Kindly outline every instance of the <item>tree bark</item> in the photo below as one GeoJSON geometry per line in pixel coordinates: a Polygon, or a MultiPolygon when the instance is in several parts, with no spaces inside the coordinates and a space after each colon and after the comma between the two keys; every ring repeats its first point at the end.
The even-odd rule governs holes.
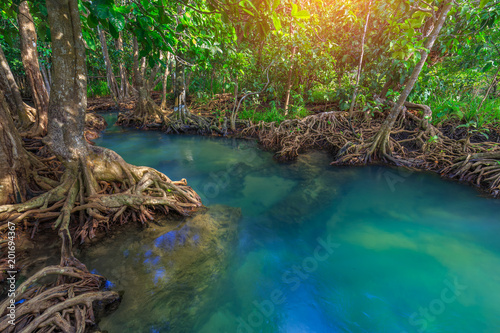
{"type": "Polygon", "coordinates": [[[288,113],[290,97],[291,90],[292,84],[293,64],[294,59],[297,47],[292,47],[292,51],[290,59],[290,67],[288,75],[286,96],[284,108],[285,110],[285,115],[289,114],[288,113]]]}
{"type": "Polygon", "coordinates": [[[52,38],[52,48],[53,74],[49,107],[49,123],[46,141],[52,151],[68,166],[88,154],[86,141],[84,137],[85,114],[87,103],[87,98],[86,94],[87,88],[85,54],[85,48],[82,37],[78,5],[76,0],[47,0],[47,7],[52,38]]]}
{"type": "Polygon", "coordinates": [[[135,35],[133,38],[133,85],[136,90],[137,90],[139,85],[140,85],[139,78],[140,73],[139,62],[139,50],[138,45],[137,38],[135,35]]]}
{"type": "Polygon", "coordinates": [[[98,26],[99,37],[105,63],[107,83],[113,99],[116,103],[123,98],[120,93],[116,79],[114,75],[112,66],[107,46],[106,38],[103,30],[98,26]]]}
{"type": "Polygon", "coordinates": [[[24,103],[22,99],[21,94],[13,75],[11,71],[6,58],[1,47],[0,48],[0,73],[2,77],[2,84],[7,102],[8,102],[12,112],[17,114],[20,124],[20,128],[24,129],[28,127],[31,123],[28,114],[28,109],[24,103]]]}
{"type": "Polygon", "coordinates": [[[29,162],[27,158],[27,153],[22,145],[21,137],[15,128],[11,116],[8,104],[1,89],[0,92],[0,175],[0,205],[7,204],[18,203],[25,200],[26,190],[26,181],[28,177],[28,172],[29,162]]]}
{"type": "MultiPolygon", "coordinates": [[[[120,92],[121,98],[126,98],[130,97],[130,83],[129,83],[126,69],[123,63],[123,59],[121,59],[119,63],[120,79],[120,92]]],[[[122,32],[119,32],[119,36],[117,40],[115,41],[115,45],[116,49],[121,53],[119,54],[123,54],[123,41],[122,32]]]]}
{"type": "Polygon", "coordinates": [[[170,52],[167,52],[166,61],[166,65],[163,80],[162,94],[161,109],[164,110],[167,108],[167,97],[166,99],[167,91],[167,87],[169,72],[169,68],[170,52]]]}
{"type": "Polygon", "coordinates": [[[134,37],[133,45],[134,47],[134,87],[137,92],[137,103],[134,112],[141,120],[143,124],[147,123],[149,120],[149,116],[161,115],[161,108],[155,103],[151,97],[150,85],[154,79],[154,72],[159,70],[156,68],[152,69],[149,80],[145,78],[146,70],[146,58],[139,59],[139,49],[136,37],[134,37]]]}
{"type": "Polygon", "coordinates": [[[353,116],[354,108],[356,104],[357,93],[361,74],[364,54],[364,47],[367,28],[369,22],[371,5],[371,1],[369,1],[368,6],[368,11],[362,37],[361,46],[360,59],[357,72],[356,81],[353,93],[352,100],[349,111],[349,122],[350,124],[353,116]]]}
{"type": "Polygon", "coordinates": [[[47,91],[50,96],[50,82],[49,77],[47,71],[48,73],[47,67],[42,64],[41,63],[40,67],[43,78],[45,85],[47,91]]]}
{"type": "Polygon", "coordinates": [[[49,97],[43,77],[40,71],[40,67],[38,59],[37,42],[37,37],[34,22],[29,10],[29,6],[27,1],[22,1],[18,7],[19,11],[18,16],[19,28],[21,44],[21,56],[25,71],[32,91],[34,104],[37,112],[34,126],[31,130],[31,134],[35,136],[44,136],[47,131],[48,115],[49,97]]]}
{"type": "Polygon", "coordinates": [[[388,77],[387,80],[382,88],[382,89],[379,96],[381,99],[385,99],[389,90],[393,85],[393,79],[390,77],[388,77]]]}

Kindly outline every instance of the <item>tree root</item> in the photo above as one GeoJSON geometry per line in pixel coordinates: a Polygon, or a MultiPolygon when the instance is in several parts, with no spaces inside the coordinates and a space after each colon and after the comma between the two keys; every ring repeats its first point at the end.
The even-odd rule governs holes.
{"type": "Polygon", "coordinates": [[[500,165],[497,156],[500,146],[494,142],[484,142],[473,144],[464,139],[455,140],[428,122],[430,109],[424,105],[405,103],[407,107],[422,109],[424,113],[423,120],[404,108],[397,120],[395,128],[391,129],[383,125],[383,119],[371,119],[367,121],[355,119],[356,133],[351,132],[345,112],[327,112],[309,116],[302,119],[286,120],[279,124],[262,122],[251,126],[242,131],[242,135],[257,137],[262,147],[276,152],[275,157],[282,160],[293,160],[302,152],[308,149],[326,149],[336,156],[332,164],[343,165],[363,165],[377,161],[396,165],[423,169],[438,172],[444,175],[467,181],[473,181],[494,195],[498,195],[500,165]],[[465,159],[467,155],[475,156],[465,163],[465,159]]]}
{"type": "MultiPolygon", "coordinates": [[[[156,170],[148,167],[133,166],[127,163],[116,153],[106,148],[89,146],[87,155],[74,162],[63,165],[51,156],[45,154],[29,155],[34,159],[33,186],[38,189],[46,189],[38,195],[22,203],[0,206],[0,232],[5,231],[8,220],[19,228],[22,221],[25,227],[34,226],[36,230],[41,221],[54,221],[52,227],[57,230],[62,241],[60,265],[46,268],[34,275],[18,289],[17,300],[25,301],[16,307],[16,331],[29,332],[58,330],[68,332],[83,331],[86,321],[94,322],[92,302],[97,301],[110,301],[118,299],[117,293],[100,291],[103,278],[88,272],[85,266],[73,256],[73,240],[80,238],[82,242],[95,236],[96,231],[101,228],[108,229],[110,224],[118,221],[122,224],[129,220],[138,221],[144,224],[153,219],[155,211],[166,213],[173,211],[186,216],[201,206],[201,199],[187,184],[186,180],[174,181],[156,170]],[[40,278],[54,274],[59,276],[58,280],[46,286],[41,286],[36,283],[40,278]]],[[[0,331],[14,331],[14,326],[8,324],[7,300],[0,307],[0,331]]],[[[46,151],[39,141],[27,140],[27,150],[39,152],[46,151]]]]}
{"type": "Polygon", "coordinates": [[[453,164],[443,170],[442,174],[452,178],[457,178],[462,181],[467,181],[475,184],[478,186],[486,187],[493,196],[498,197],[500,193],[500,151],[482,153],[469,154],[456,159],[453,164]]]}
{"type": "Polygon", "coordinates": [[[278,159],[288,160],[296,158],[300,152],[313,148],[318,148],[333,147],[338,149],[348,143],[351,138],[342,134],[349,130],[345,122],[346,118],[343,112],[327,112],[309,116],[302,119],[298,119],[286,120],[279,124],[262,122],[248,127],[242,131],[241,136],[257,137],[261,145],[266,149],[277,151],[275,155],[278,159]]]}
{"type": "MultiPolygon", "coordinates": [[[[186,133],[202,134],[200,135],[211,134],[226,135],[228,130],[227,119],[221,124],[214,118],[205,117],[188,112],[183,113],[170,111],[172,112],[159,114],[158,113],[145,116],[140,116],[133,112],[120,113],[117,121],[117,125],[128,127],[134,127],[144,129],[148,129],[161,130],[167,133],[173,133],[177,134],[186,133]]],[[[249,125],[248,121],[237,121],[237,127],[243,128],[249,125]]]]}
{"type": "MultiPolygon", "coordinates": [[[[173,181],[163,174],[151,168],[133,166],[126,163],[117,153],[105,148],[92,146],[88,157],[73,169],[66,169],[58,186],[24,203],[0,206],[0,219],[17,223],[21,221],[28,221],[50,216],[57,219],[53,226],[69,235],[69,224],[72,215],[81,211],[85,212],[83,224],[77,227],[79,237],[83,240],[87,237],[93,237],[96,228],[105,223],[118,220],[122,223],[131,217],[144,223],[153,218],[147,207],[164,212],[174,211],[182,215],[187,215],[201,206],[201,201],[198,195],[186,184],[185,180],[178,182],[173,181]]],[[[0,230],[5,229],[5,224],[0,226],[0,230]]]]}
{"type": "Polygon", "coordinates": [[[48,266],[33,275],[18,288],[14,301],[24,301],[16,305],[15,326],[10,324],[9,310],[10,298],[5,300],[0,306],[0,332],[36,332],[50,331],[57,327],[59,331],[70,332],[84,332],[88,322],[94,323],[93,302],[97,301],[107,303],[115,302],[120,298],[116,292],[108,291],[100,291],[105,281],[103,277],[73,267],[53,266],[48,266]],[[40,284],[39,280],[46,280],[49,276],[60,277],[47,285],[40,284]]]}

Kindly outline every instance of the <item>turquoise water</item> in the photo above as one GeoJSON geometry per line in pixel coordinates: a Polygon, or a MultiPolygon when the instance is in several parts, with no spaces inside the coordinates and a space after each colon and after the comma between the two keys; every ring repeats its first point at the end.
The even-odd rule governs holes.
{"type": "Polygon", "coordinates": [[[186,136],[169,136],[156,132],[125,131],[112,126],[96,143],[116,150],[129,163],[157,168],[174,180],[185,178],[200,195],[210,210],[193,219],[160,222],[145,230],[132,226],[116,232],[113,237],[86,250],[82,257],[87,266],[109,278],[114,289],[124,291],[122,303],[117,311],[102,320],[100,327],[109,332],[445,332],[500,332],[500,240],[499,201],[483,197],[471,187],[441,180],[437,175],[382,167],[346,168],[330,167],[328,156],[320,153],[307,154],[290,164],[277,164],[270,153],[261,151],[251,142],[229,139],[186,136]]]}

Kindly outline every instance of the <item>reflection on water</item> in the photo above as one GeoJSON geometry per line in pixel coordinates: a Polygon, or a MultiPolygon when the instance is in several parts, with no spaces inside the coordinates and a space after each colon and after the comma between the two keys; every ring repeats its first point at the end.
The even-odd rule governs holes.
{"type": "Polygon", "coordinates": [[[117,311],[102,321],[101,327],[110,332],[478,332],[500,332],[500,254],[498,210],[500,201],[481,197],[470,187],[440,180],[437,176],[379,167],[355,168],[331,168],[325,154],[311,153],[290,164],[277,164],[270,153],[259,151],[253,143],[237,140],[165,135],[155,132],[124,131],[115,127],[96,142],[101,145],[114,149],[130,163],[155,167],[173,179],[187,178],[190,185],[201,195],[209,210],[185,221],[163,222],[140,232],[133,226],[117,232],[115,237],[84,251],[83,260],[88,266],[109,278],[116,290],[124,290],[123,302],[117,311]]]}

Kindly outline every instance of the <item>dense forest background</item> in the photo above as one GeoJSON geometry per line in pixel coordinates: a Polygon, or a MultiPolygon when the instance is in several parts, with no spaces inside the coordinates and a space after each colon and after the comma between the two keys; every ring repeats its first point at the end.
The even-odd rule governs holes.
{"type": "MultiPolygon", "coordinates": [[[[425,41],[432,29],[433,21],[443,4],[417,1],[300,1],[295,3],[284,1],[242,1],[235,3],[200,1],[181,2],[153,1],[102,1],[80,1],[81,16],[86,50],[89,97],[111,96],[119,101],[136,93],[134,86],[134,67],[143,65],[150,91],[166,92],[166,101],[173,100],[185,84],[188,102],[207,105],[218,94],[260,92],[245,99],[239,109],[239,117],[256,121],[281,121],[287,118],[300,117],[323,110],[349,110],[353,100],[353,91],[357,89],[355,108],[372,116],[383,110],[377,97],[396,101],[421,56],[425,41]],[[144,65],[134,58],[134,39],[138,42],[138,58],[146,60],[144,65]]],[[[488,134],[483,125],[497,121],[500,115],[497,81],[500,55],[499,42],[500,4],[475,1],[459,1],[452,7],[415,85],[408,98],[409,102],[428,105],[432,111],[434,125],[453,118],[462,126],[488,134]]],[[[0,43],[24,98],[29,99],[33,96],[21,58],[17,2],[6,1],[2,5],[0,43]]],[[[43,2],[28,2],[38,37],[37,48],[40,68],[46,87],[50,88],[51,72],[50,31],[43,2]]],[[[220,116],[227,116],[233,109],[222,104],[212,106],[210,111],[220,116]]]]}

